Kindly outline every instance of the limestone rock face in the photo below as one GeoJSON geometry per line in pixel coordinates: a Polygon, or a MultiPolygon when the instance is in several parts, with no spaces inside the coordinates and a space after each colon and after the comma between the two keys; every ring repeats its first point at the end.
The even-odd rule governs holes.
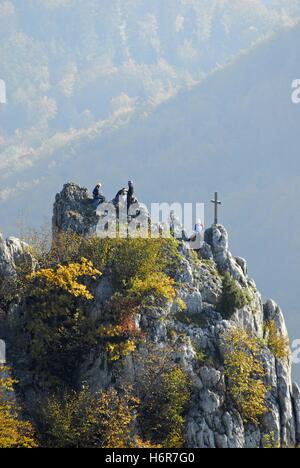
{"type": "Polygon", "coordinates": [[[54,205],[52,224],[53,228],[53,235],[55,236],[57,232],[66,231],[71,231],[81,235],[88,235],[94,231],[98,221],[95,208],[93,206],[92,201],[89,197],[87,189],[81,188],[75,184],[70,183],[65,185],[62,191],[56,195],[56,199],[54,205]]]}
{"type": "Polygon", "coordinates": [[[31,254],[30,254],[28,246],[23,242],[16,238],[12,237],[5,239],[0,233],[0,277],[5,278],[12,277],[16,275],[16,268],[21,266],[25,264],[33,268],[34,264],[34,260],[31,254]]]}
{"type": "MultiPolygon", "coordinates": [[[[206,231],[201,260],[195,259],[184,241],[180,246],[180,268],[176,275],[177,297],[173,304],[158,304],[141,311],[135,319],[137,326],[147,338],[138,352],[142,359],[147,360],[147,347],[152,346],[163,349],[175,340],[176,348],[174,359],[183,366],[190,377],[193,389],[186,416],[185,445],[191,448],[259,448],[269,445],[288,447],[300,445],[300,391],[297,385],[291,385],[291,361],[276,358],[265,344],[265,326],[267,322],[274,321],[279,332],[286,336],[287,331],[283,314],[278,305],[270,299],[264,304],[254,282],[248,275],[246,260],[231,255],[227,230],[222,226],[217,224],[206,231]],[[245,424],[229,394],[229,383],[224,371],[223,334],[233,327],[240,327],[262,343],[262,361],[266,371],[265,384],[268,388],[267,403],[268,411],[259,425],[245,424]],[[251,294],[251,301],[243,308],[234,312],[230,320],[223,320],[219,305],[222,294],[222,275],[227,272],[236,280],[239,287],[247,289],[251,294]],[[185,305],[186,311],[181,310],[178,299],[185,305]],[[199,350],[202,356],[199,361],[199,350]]],[[[56,198],[53,217],[53,232],[70,230],[83,235],[89,235],[95,228],[97,218],[87,191],[73,184],[67,184],[56,198]]],[[[79,382],[87,382],[94,391],[125,381],[133,383],[138,380],[138,363],[132,355],[113,366],[109,363],[105,350],[99,346],[85,356],[77,371],[79,382]]],[[[0,236],[0,275],[13,275],[16,266],[24,254],[23,244],[15,239],[5,240],[0,236]]],[[[95,299],[88,312],[92,319],[100,318],[106,303],[114,292],[109,276],[103,275],[95,288],[95,299]]],[[[33,382],[27,382],[26,398],[30,400],[33,382]]],[[[19,367],[19,374],[26,381],[26,369],[19,367]]],[[[11,310],[11,315],[19,313],[17,306],[11,310]]]]}

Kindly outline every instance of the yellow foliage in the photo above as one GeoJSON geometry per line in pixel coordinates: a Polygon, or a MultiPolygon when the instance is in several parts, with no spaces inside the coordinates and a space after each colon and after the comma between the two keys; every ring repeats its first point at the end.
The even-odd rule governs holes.
{"type": "Polygon", "coordinates": [[[44,425],[42,436],[44,437],[43,445],[50,448],[101,448],[114,449],[137,448],[151,448],[150,443],[143,441],[135,435],[135,425],[140,401],[132,395],[131,387],[123,389],[119,394],[115,389],[109,389],[94,396],[87,388],[77,393],[66,394],[62,402],[53,396],[44,407],[42,420],[44,425]]]}
{"type": "Polygon", "coordinates": [[[130,291],[133,294],[138,298],[142,300],[152,295],[158,298],[164,298],[170,302],[175,299],[176,294],[175,289],[175,281],[163,273],[159,272],[150,274],[144,279],[134,279],[130,291]]]}
{"type": "Polygon", "coordinates": [[[263,365],[260,359],[260,353],[261,349],[258,341],[242,329],[235,328],[224,335],[224,339],[226,348],[225,357],[225,374],[231,380],[230,393],[244,421],[258,424],[259,418],[267,412],[266,397],[268,390],[264,384],[263,379],[266,373],[263,365]]]}
{"type": "Polygon", "coordinates": [[[44,295],[48,293],[53,289],[60,289],[68,293],[74,297],[78,298],[80,297],[91,301],[94,298],[85,285],[79,283],[78,279],[82,277],[91,277],[96,279],[96,277],[101,275],[100,271],[94,268],[92,263],[83,257],[80,263],[72,263],[65,266],[59,265],[56,270],[50,269],[43,269],[33,273],[27,277],[31,281],[38,280],[42,280],[43,284],[41,288],[34,288],[34,294],[39,295],[44,295]]]}
{"type": "Polygon", "coordinates": [[[116,338],[121,336],[122,334],[122,327],[120,326],[113,326],[109,325],[111,326],[101,326],[99,329],[99,335],[103,338],[116,338]]]}
{"type": "Polygon", "coordinates": [[[188,402],[189,402],[191,390],[190,389],[190,383],[187,375],[181,368],[177,367],[170,372],[163,375],[162,380],[166,398],[164,405],[162,405],[162,417],[166,418],[169,425],[169,432],[164,440],[162,444],[164,448],[182,448],[184,444],[183,429],[184,431],[185,422],[184,411],[188,402]]]}
{"type": "Polygon", "coordinates": [[[267,339],[267,345],[273,354],[277,359],[288,359],[290,355],[289,341],[288,337],[281,334],[277,328],[275,321],[268,321],[265,326],[265,332],[267,339]]]}
{"type": "Polygon", "coordinates": [[[109,355],[110,360],[113,361],[117,361],[127,356],[136,350],[136,343],[132,340],[126,340],[125,342],[117,343],[108,343],[106,346],[106,350],[109,355]]]}
{"type": "Polygon", "coordinates": [[[0,449],[4,448],[36,448],[37,445],[34,439],[32,425],[28,422],[20,420],[19,410],[12,394],[15,381],[7,376],[7,370],[0,365],[0,449]]]}
{"type": "Polygon", "coordinates": [[[173,361],[174,357],[174,348],[167,346],[161,349],[157,349],[154,345],[148,348],[147,358],[135,355],[137,362],[137,391],[141,400],[141,407],[139,421],[144,438],[162,446],[162,448],[182,448],[184,444],[185,411],[191,395],[191,382],[187,373],[183,370],[173,361]]]}

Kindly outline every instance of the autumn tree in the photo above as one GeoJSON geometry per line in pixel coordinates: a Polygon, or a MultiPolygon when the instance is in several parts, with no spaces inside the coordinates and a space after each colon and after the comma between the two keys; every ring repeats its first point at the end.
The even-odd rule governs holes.
{"type": "Polygon", "coordinates": [[[17,404],[13,393],[15,381],[8,376],[8,369],[0,366],[0,448],[36,448],[37,446],[34,436],[33,428],[30,422],[22,420],[20,416],[20,409],[17,404]]]}

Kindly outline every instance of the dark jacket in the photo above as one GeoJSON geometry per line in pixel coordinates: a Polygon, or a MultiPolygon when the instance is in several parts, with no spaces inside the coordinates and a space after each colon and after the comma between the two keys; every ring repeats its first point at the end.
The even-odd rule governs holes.
{"type": "Polygon", "coordinates": [[[104,196],[101,192],[101,189],[99,187],[95,187],[95,189],[93,191],[93,196],[94,200],[98,200],[99,202],[100,203],[104,203],[106,200],[104,196]]]}
{"type": "Polygon", "coordinates": [[[129,187],[127,194],[127,205],[129,208],[132,203],[133,202],[134,188],[133,184],[130,184],[129,187]]]}
{"type": "Polygon", "coordinates": [[[93,191],[93,198],[95,199],[99,199],[103,198],[103,196],[99,187],[95,187],[95,189],[93,191]]]}

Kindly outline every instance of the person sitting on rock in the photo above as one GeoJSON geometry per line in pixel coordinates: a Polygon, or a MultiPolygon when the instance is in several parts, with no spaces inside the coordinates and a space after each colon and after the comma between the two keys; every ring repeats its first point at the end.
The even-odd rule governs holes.
{"type": "Polygon", "coordinates": [[[102,185],[101,183],[98,183],[94,189],[93,192],[93,203],[95,208],[99,207],[98,206],[106,201],[104,196],[101,191],[102,185]]]}

